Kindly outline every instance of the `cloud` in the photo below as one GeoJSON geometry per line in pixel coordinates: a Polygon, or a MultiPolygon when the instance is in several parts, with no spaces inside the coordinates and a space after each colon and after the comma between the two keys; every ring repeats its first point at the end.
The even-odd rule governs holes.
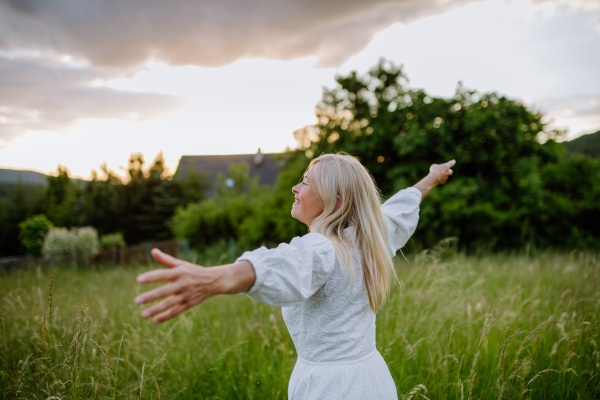
{"type": "Polygon", "coordinates": [[[140,64],[150,59],[160,60],[174,65],[222,66],[243,58],[264,58],[286,60],[302,57],[316,56],[318,66],[338,66],[350,57],[364,49],[376,33],[396,23],[409,23],[420,18],[443,13],[465,4],[482,0],[197,0],[133,0],[127,1],[113,0],[99,1],[77,0],[0,0],[0,45],[7,49],[23,48],[36,49],[49,49],[87,59],[94,64],[120,67],[140,64]]]}
{"type": "Polygon", "coordinates": [[[128,75],[126,72],[80,65],[75,66],[59,62],[49,57],[37,57],[0,58],[0,147],[27,131],[40,131],[59,130],[83,119],[114,119],[144,121],[165,116],[188,105],[189,100],[167,95],[129,92],[102,87],[103,82],[128,75]]]}
{"type": "MultiPolygon", "coordinates": [[[[183,108],[190,101],[172,96],[119,90],[103,86],[102,82],[131,77],[149,60],[159,60],[172,65],[224,66],[242,58],[261,58],[287,60],[303,57],[315,57],[317,66],[340,66],[351,56],[363,50],[377,33],[396,23],[407,24],[430,16],[443,14],[470,3],[484,3],[484,0],[169,0],[102,0],[0,0],[0,146],[26,131],[59,130],[83,119],[145,120],[183,108]],[[65,55],[84,62],[64,62],[65,55]]],[[[585,82],[597,82],[584,66],[597,64],[598,54],[588,51],[598,39],[591,35],[584,41],[569,44],[569,56],[555,59],[553,46],[540,46],[530,58],[542,60],[552,59],[550,66],[539,66],[545,71],[549,69],[562,78],[564,70],[574,71],[575,78],[544,80],[544,87],[571,93],[573,79],[585,82]]],[[[446,37],[434,26],[419,36],[431,36],[435,42],[430,46],[414,52],[422,60],[425,54],[452,48],[446,37]]],[[[554,3],[562,7],[590,9],[600,5],[600,0],[530,0],[531,4],[554,3]]],[[[562,29],[548,30],[540,33],[540,42],[563,43],[562,29]]],[[[413,37],[406,37],[400,60],[406,59],[406,43],[423,43],[413,37]]],[[[568,31],[578,30],[577,19],[573,17],[568,31]]],[[[430,64],[443,71],[439,64],[436,60],[430,64]]],[[[597,19],[589,23],[597,27],[597,19]]]]}
{"type": "Polygon", "coordinates": [[[600,95],[573,95],[559,98],[551,97],[540,99],[535,102],[534,107],[546,113],[549,118],[547,120],[552,128],[566,129],[569,126],[569,131],[564,140],[569,140],[582,134],[591,133],[600,130],[600,95]]]}

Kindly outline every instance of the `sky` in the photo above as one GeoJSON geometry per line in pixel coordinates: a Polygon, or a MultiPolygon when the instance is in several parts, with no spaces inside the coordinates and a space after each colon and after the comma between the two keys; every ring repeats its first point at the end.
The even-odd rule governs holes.
{"type": "Polygon", "coordinates": [[[73,176],[87,178],[104,163],[123,177],[131,153],[142,153],[150,163],[161,150],[172,173],[182,155],[255,153],[259,147],[264,152],[279,152],[296,145],[292,132],[315,122],[314,110],[324,87],[334,87],[336,74],[365,73],[383,57],[403,66],[412,88],[423,88],[431,95],[451,98],[460,80],[466,87],[481,92],[494,91],[520,101],[545,115],[550,127],[567,130],[566,140],[600,129],[600,0],[170,0],[142,0],[89,2],[85,0],[0,0],[0,167],[54,173],[59,164],[67,167],[73,176]]]}

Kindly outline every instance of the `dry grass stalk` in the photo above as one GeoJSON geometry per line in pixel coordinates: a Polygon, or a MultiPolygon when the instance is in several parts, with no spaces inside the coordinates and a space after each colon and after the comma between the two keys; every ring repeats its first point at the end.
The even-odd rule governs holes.
{"type": "Polygon", "coordinates": [[[477,375],[476,371],[472,377],[471,376],[471,381],[469,385],[469,389],[468,396],[467,400],[471,400],[472,396],[472,392],[474,385],[475,379],[477,375]]]}
{"type": "Polygon", "coordinates": [[[140,389],[139,398],[141,398],[142,394],[143,386],[144,370],[145,366],[145,362],[144,361],[143,365],[140,378],[140,389]]]}

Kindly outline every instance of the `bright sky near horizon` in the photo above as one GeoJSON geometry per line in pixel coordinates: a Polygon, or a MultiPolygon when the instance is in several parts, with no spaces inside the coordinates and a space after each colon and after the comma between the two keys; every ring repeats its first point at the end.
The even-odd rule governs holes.
{"type": "Polygon", "coordinates": [[[281,151],[295,145],[292,132],[315,121],[314,108],[321,97],[322,87],[334,87],[334,76],[356,70],[365,74],[382,56],[404,66],[412,88],[423,88],[434,96],[451,97],[460,79],[466,87],[482,92],[497,91],[545,113],[555,127],[568,129],[568,138],[600,130],[600,1],[461,0],[385,1],[331,0],[318,3],[284,0],[172,1],[172,9],[165,10],[162,2],[150,1],[141,9],[124,9],[143,1],[81,3],[81,9],[74,13],[69,0],[58,0],[51,8],[41,0],[0,3],[0,168],[24,169],[50,173],[63,164],[77,177],[86,178],[103,163],[121,175],[131,153],[142,153],[149,163],[162,150],[172,173],[183,154],[226,154],[281,151]]]}

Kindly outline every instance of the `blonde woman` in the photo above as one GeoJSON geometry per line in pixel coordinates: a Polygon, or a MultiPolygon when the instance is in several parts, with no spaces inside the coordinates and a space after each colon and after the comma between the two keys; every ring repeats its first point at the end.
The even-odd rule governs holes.
{"type": "Polygon", "coordinates": [[[420,202],[434,186],[445,183],[452,172],[453,160],[441,165],[432,165],[428,176],[412,187],[402,190],[381,205],[379,193],[370,174],[353,156],[328,153],[313,160],[300,183],[292,188],[295,198],[291,215],[308,226],[310,233],[272,249],[262,248],[242,254],[234,264],[211,268],[204,268],[174,258],[155,249],[151,254],[159,263],[170,268],[148,272],[138,276],[138,283],[170,282],[163,286],[138,296],[135,300],[138,306],[166,297],[162,302],[143,311],[142,316],[157,323],[165,321],[217,294],[244,293],[255,301],[281,307],[284,319],[296,348],[298,359],[289,382],[288,397],[293,400],[308,399],[398,399],[395,384],[384,360],[376,349],[375,336],[376,313],[384,302],[394,275],[392,256],[405,245],[417,226],[420,202]]]}

